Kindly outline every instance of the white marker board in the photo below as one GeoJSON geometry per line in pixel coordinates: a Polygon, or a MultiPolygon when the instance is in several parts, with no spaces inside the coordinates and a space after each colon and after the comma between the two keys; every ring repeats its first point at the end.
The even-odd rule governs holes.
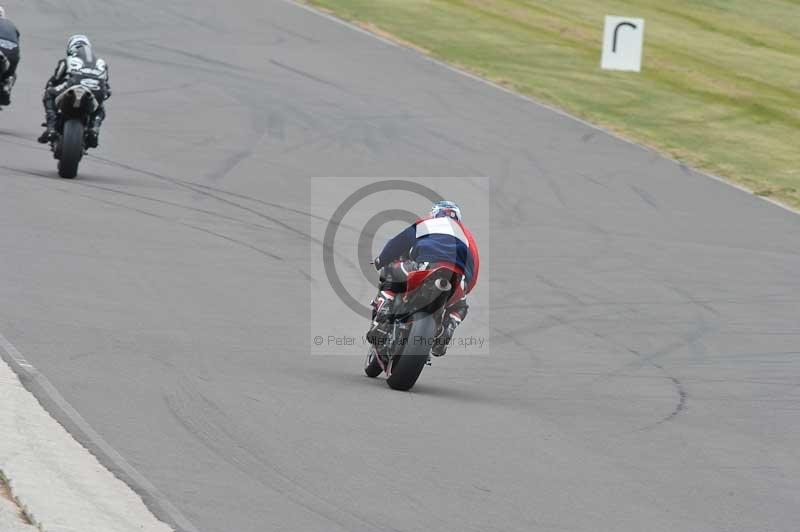
{"type": "Polygon", "coordinates": [[[614,16],[606,16],[603,42],[601,68],[609,70],[640,71],[643,45],[644,25],[644,19],[614,16]]]}

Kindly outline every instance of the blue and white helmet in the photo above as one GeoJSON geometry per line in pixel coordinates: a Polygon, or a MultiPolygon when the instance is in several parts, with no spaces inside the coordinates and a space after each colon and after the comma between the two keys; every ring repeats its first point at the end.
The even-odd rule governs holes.
{"type": "Polygon", "coordinates": [[[448,217],[460,222],[462,219],[461,211],[459,207],[455,202],[443,200],[435,203],[432,208],[430,213],[433,218],[448,217]]]}
{"type": "Polygon", "coordinates": [[[86,48],[91,49],[91,43],[88,37],[84,35],[72,35],[68,40],[66,52],[67,56],[75,56],[81,48],[86,48]]]}

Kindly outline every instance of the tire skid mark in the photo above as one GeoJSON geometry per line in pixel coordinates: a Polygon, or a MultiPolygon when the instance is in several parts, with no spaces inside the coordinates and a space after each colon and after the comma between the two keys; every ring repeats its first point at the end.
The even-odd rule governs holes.
{"type": "Polygon", "coordinates": [[[34,151],[43,151],[37,144],[33,144],[30,142],[23,142],[12,140],[10,139],[18,139],[27,141],[31,140],[26,137],[19,135],[6,135],[2,132],[0,132],[0,142],[7,144],[34,151]],[[8,137],[10,138],[3,138],[8,137]]]}
{"type": "Polygon", "coordinates": [[[654,365],[653,361],[664,356],[668,355],[685,346],[690,346],[709,333],[712,329],[702,320],[697,325],[693,331],[691,331],[682,338],[668,344],[650,353],[646,354],[635,352],[641,359],[627,364],[628,367],[644,364],[654,365]]]}
{"type": "Polygon", "coordinates": [[[631,184],[629,187],[633,192],[641,198],[641,200],[651,207],[660,212],[661,210],[657,202],[651,197],[649,193],[639,187],[631,184]]]}
{"type": "Polygon", "coordinates": [[[686,290],[678,286],[668,284],[667,287],[685,299],[686,302],[701,308],[709,312],[718,317],[721,316],[720,312],[710,304],[714,301],[700,300],[696,298],[686,290]]]}
{"type": "MultiPolygon", "coordinates": [[[[122,208],[165,221],[194,229],[243,246],[276,260],[282,261],[286,259],[270,252],[244,241],[171,218],[125,204],[101,199],[91,195],[79,194],[63,188],[54,189],[64,193],[71,193],[82,197],[122,208]]],[[[241,224],[245,226],[266,230],[271,230],[267,226],[247,221],[210,210],[193,207],[176,202],[154,198],[143,195],[79,181],[74,181],[73,185],[86,187],[180,208],[200,213],[241,224]]],[[[53,175],[0,165],[0,168],[19,173],[51,179],[56,179],[53,175]]],[[[219,189],[202,185],[199,186],[245,199],[250,199],[259,203],[280,208],[281,206],[219,189]]],[[[300,267],[296,270],[307,280],[315,283],[316,279],[300,267]]],[[[308,216],[314,216],[301,211],[285,207],[284,210],[308,216]]],[[[120,166],[120,164],[109,160],[97,158],[111,165],[120,166]]],[[[176,185],[192,188],[176,179],[176,185]]],[[[217,199],[213,194],[201,193],[217,199]]],[[[133,170],[142,173],[150,174],[141,170],[133,170]]],[[[162,176],[166,180],[171,181],[170,177],[162,176]]]]}
{"type": "MultiPolygon", "coordinates": [[[[650,430],[675,419],[679,415],[687,409],[687,404],[689,396],[684,385],[678,378],[671,374],[661,365],[651,360],[647,363],[657,369],[671,382],[677,395],[677,400],[671,412],[657,421],[648,425],[636,429],[636,432],[640,432],[650,430]]],[[[638,357],[645,359],[644,355],[634,349],[628,348],[628,351],[634,354],[638,357]]]]}
{"type": "Polygon", "coordinates": [[[588,332],[594,336],[608,342],[618,348],[622,348],[629,353],[635,355],[638,359],[617,370],[605,373],[592,382],[615,377],[626,369],[636,365],[648,365],[655,368],[663,374],[663,378],[669,381],[673,387],[677,397],[675,405],[669,414],[650,424],[637,428],[634,432],[649,430],[674,419],[687,409],[689,395],[681,380],[670,373],[660,364],[655,361],[656,358],[670,353],[691,342],[695,338],[702,337],[707,331],[707,327],[699,327],[701,332],[695,331],[682,341],[674,342],[650,354],[645,354],[607,335],[594,330],[584,330],[574,323],[569,323],[572,327],[583,332],[588,332]]]}
{"type": "Polygon", "coordinates": [[[572,305],[583,306],[584,302],[577,296],[564,287],[540,274],[536,274],[536,278],[544,284],[552,289],[566,300],[572,305]]]}
{"type": "MultiPolygon", "coordinates": [[[[100,198],[86,194],[77,193],[67,189],[57,188],[58,191],[92,200],[101,203],[129,210],[167,222],[173,223],[178,225],[202,232],[255,251],[260,254],[271,258],[278,261],[285,261],[285,258],[238,239],[200,227],[142,209],[137,208],[126,204],[100,198]]],[[[304,278],[310,282],[314,283],[317,281],[313,277],[304,270],[296,267],[296,271],[300,273],[304,278]]]]}
{"type": "Polygon", "coordinates": [[[57,179],[52,175],[41,172],[39,172],[1,165],[0,164],[0,168],[21,174],[26,175],[37,177],[41,177],[49,179],[57,179]]]}
{"type": "Polygon", "coordinates": [[[346,508],[342,508],[304,487],[261,453],[251,448],[242,430],[232,425],[232,418],[201,392],[196,387],[186,376],[179,376],[173,388],[163,394],[168,409],[178,423],[201,444],[214,454],[246,476],[287,499],[312,514],[336,525],[336,527],[349,532],[371,532],[391,529],[378,523],[369,521],[346,508]]]}
{"type": "MultiPolygon", "coordinates": [[[[166,200],[95,184],[89,183],[85,181],[73,181],[74,185],[100,190],[156,203],[184,209],[229,221],[238,223],[246,227],[268,230],[272,229],[267,226],[224,214],[216,211],[194,207],[180,203],[166,200]]],[[[4,169],[22,174],[51,179],[56,179],[53,175],[0,165],[0,169],[4,169]]],[[[150,212],[131,208],[133,210],[154,216],[158,216],[150,212]]],[[[68,192],[68,189],[56,189],[62,192],[68,192]]],[[[159,216],[161,218],[165,220],[173,220],[167,217],[159,216]]],[[[92,196],[83,196],[88,198],[97,199],[92,196]]]]}
{"type": "Polygon", "coordinates": [[[330,87],[349,93],[345,88],[340,85],[304,71],[270,58],[269,63],[281,69],[288,71],[305,78],[330,87]]]}
{"type": "Polygon", "coordinates": [[[181,49],[158,44],[154,42],[143,42],[142,44],[152,48],[192,59],[208,65],[212,67],[220,67],[246,73],[251,73],[252,71],[235,64],[211,58],[198,53],[194,53],[181,49]]]}
{"type": "Polygon", "coordinates": [[[252,222],[211,210],[194,207],[180,203],[161,199],[104,186],[92,184],[83,181],[74,183],[77,185],[105,191],[134,198],[179,208],[203,214],[223,220],[234,222],[246,227],[267,230],[271,229],[268,226],[252,222]]]}
{"type": "MultiPolygon", "coordinates": [[[[194,192],[203,196],[210,197],[220,202],[250,213],[260,218],[267,220],[291,233],[295,234],[308,241],[324,247],[329,246],[325,242],[279,219],[247,206],[224,198],[218,195],[208,191],[193,183],[135,167],[127,164],[115,161],[110,159],[93,156],[91,157],[110,165],[139,173],[156,179],[174,184],[174,185],[194,192]]],[[[342,259],[350,268],[356,268],[356,265],[347,257],[333,249],[334,254],[342,259]]]]}
{"type": "MultiPolygon", "coordinates": [[[[323,241],[279,219],[247,206],[224,198],[202,189],[217,190],[210,187],[201,187],[195,183],[172,177],[167,176],[101,157],[93,156],[92,158],[107,164],[142,174],[163,181],[174,184],[175,186],[187,189],[198,194],[212,198],[220,202],[242,210],[269,221],[291,233],[298,235],[304,239],[324,247],[328,245],[323,241]]],[[[355,268],[356,266],[352,261],[334,250],[334,253],[345,261],[347,265],[355,268]]]]}
{"type": "Polygon", "coordinates": [[[293,30],[284,26],[278,24],[272,21],[271,20],[268,24],[279,31],[297,38],[309,43],[314,44],[320,44],[322,41],[316,38],[308,36],[299,32],[293,30]]]}
{"type": "Polygon", "coordinates": [[[659,364],[652,364],[657,368],[663,372],[672,382],[678,394],[679,399],[672,412],[656,423],[658,425],[670,421],[676,417],[686,409],[688,394],[682,382],[677,378],[671,375],[659,364]]]}
{"type": "MultiPolygon", "coordinates": [[[[309,212],[262,200],[258,198],[252,197],[218,188],[201,184],[195,184],[195,186],[241,199],[248,200],[256,203],[294,213],[321,221],[328,221],[328,218],[322,217],[309,212]]],[[[340,223],[340,227],[350,229],[354,231],[358,231],[357,228],[340,223]]]]}
{"type": "Polygon", "coordinates": [[[121,48],[113,45],[105,47],[115,56],[133,61],[154,65],[158,65],[177,69],[188,70],[194,73],[201,73],[210,74],[217,76],[223,74],[230,80],[236,80],[254,85],[259,84],[263,84],[265,80],[239,73],[227,71],[222,72],[218,69],[211,68],[207,66],[195,65],[190,65],[185,62],[173,61],[162,59],[155,59],[151,57],[134,53],[130,48],[121,48]]]}
{"type": "MultiPolygon", "coordinates": [[[[697,300],[693,303],[682,301],[671,302],[653,301],[605,301],[585,302],[581,306],[638,306],[643,307],[656,305],[660,306],[696,304],[705,303],[703,304],[719,303],[731,305],[758,303],[797,303],[798,299],[782,299],[786,294],[780,293],[758,298],[738,299],[734,298],[726,299],[715,299],[697,300]]],[[[527,309],[568,308],[575,305],[571,303],[543,303],[531,302],[529,303],[507,304],[493,306],[494,310],[527,309]]]]}
{"type": "Polygon", "coordinates": [[[267,220],[280,227],[290,232],[316,243],[322,244],[321,241],[306,233],[276,218],[267,215],[259,211],[215,195],[210,192],[202,189],[193,183],[136,167],[109,159],[92,155],[92,158],[110,165],[132,171],[163,181],[168,182],[174,185],[194,192],[200,195],[210,197],[228,205],[233,206],[267,220]]]}
{"type": "MultiPolygon", "coordinates": [[[[228,241],[234,243],[235,243],[253,250],[261,254],[280,261],[286,260],[282,257],[257,247],[246,242],[214,231],[190,224],[182,223],[180,224],[183,225],[228,241]]],[[[306,276],[306,280],[312,280],[307,274],[306,276]]]]}
{"type": "MultiPolygon", "coordinates": [[[[269,230],[270,228],[262,224],[251,222],[211,210],[194,207],[180,203],[152,197],[140,194],[94,184],[91,184],[84,181],[77,181],[76,184],[145,200],[189,210],[226,220],[236,222],[248,227],[269,230]]],[[[322,221],[327,221],[327,218],[315,215],[301,210],[288,207],[239,194],[206,185],[196,184],[195,186],[242,199],[249,200],[267,206],[272,207],[322,221]]],[[[340,223],[340,227],[357,232],[358,228],[340,223]]]]}

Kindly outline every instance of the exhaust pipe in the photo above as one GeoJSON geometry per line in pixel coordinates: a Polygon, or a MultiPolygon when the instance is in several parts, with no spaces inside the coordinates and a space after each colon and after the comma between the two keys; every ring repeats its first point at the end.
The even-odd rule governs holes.
{"type": "Polygon", "coordinates": [[[435,280],[434,284],[437,289],[443,292],[445,292],[451,290],[452,286],[449,280],[441,278],[439,278],[435,280]]]}

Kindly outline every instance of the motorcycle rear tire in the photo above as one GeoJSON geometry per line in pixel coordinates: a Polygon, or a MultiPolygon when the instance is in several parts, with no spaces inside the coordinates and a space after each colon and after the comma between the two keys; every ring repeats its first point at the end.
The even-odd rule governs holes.
{"type": "Polygon", "coordinates": [[[75,178],[77,174],[79,164],[84,152],[84,124],[78,119],[69,119],[64,125],[62,139],[61,137],[60,156],[58,166],[58,172],[60,177],[70,179],[75,178]]]}
{"type": "Polygon", "coordinates": [[[403,391],[410,390],[415,384],[428,360],[433,339],[437,328],[436,323],[432,315],[419,315],[414,317],[413,324],[408,336],[406,344],[402,352],[394,356],[392,361],[391,374],[387,379],[387,384],[393,389],[403,391]]]}

